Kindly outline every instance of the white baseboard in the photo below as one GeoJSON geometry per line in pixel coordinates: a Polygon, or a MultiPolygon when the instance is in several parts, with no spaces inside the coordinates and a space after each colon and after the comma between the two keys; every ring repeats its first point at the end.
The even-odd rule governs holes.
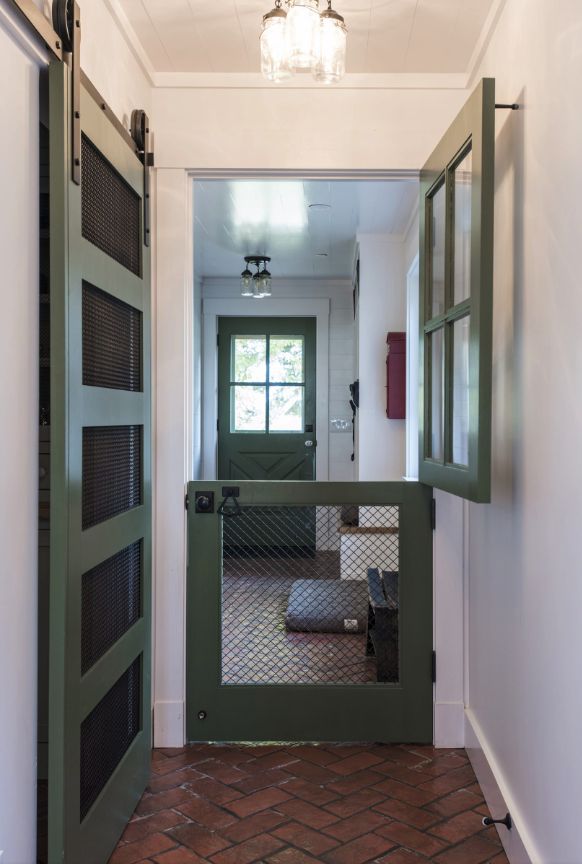
{"type": "Polygon", "coordinates": [[[434,741],[435,747],[442,748],[461,748],[465,746],[465,711],[463,702],[440,702],[436,701],[434,708],[434,741]]]}
{"type": "Polygon", "coordinates": [[[501,825],[498,832],[508,858],[511,864],[541,864],[542,859],[537,852],[532,839],[528,834],[524,821],[521,817],[519,808],[509,792],[506,780],[499,764],[495,759],[483,732],[471,709],[466,709],[465,714],[465,746],[488,806],[494,818],[503,818],[508,811],[512,815],[513,825],[511,832],[501,825]]]}
{"type": "Polygon", "coordinates": [[[153,740],[154,747],[183,747],[185,743],[185,706],[183,701],[174,701],[170,702],[156,702],[154,705],[154,742],[153,740]]]}

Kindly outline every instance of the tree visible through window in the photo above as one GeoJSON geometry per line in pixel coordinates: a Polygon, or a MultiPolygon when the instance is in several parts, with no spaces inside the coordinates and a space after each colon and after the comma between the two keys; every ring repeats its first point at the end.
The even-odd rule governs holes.
{"type": "Polygon", "coordinates": [[[305,382],[305,355],[304,336],[255,335],[249,336],[234,335],[231,344],[231,432],[275,433],[280,432],[302,432],[304,425],[305,382]]]}

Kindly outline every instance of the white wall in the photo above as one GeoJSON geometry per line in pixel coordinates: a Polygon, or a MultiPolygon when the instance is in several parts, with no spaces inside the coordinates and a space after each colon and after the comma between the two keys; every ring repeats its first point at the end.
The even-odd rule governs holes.
{"type": "Polygon", "coordinates": [[[156,159],[159,166],[197,169],[272,170],[378,170],[419,169],[465,99],[465,89],[390,89],[370,90],[321,88],[317,89],[281,89],[267,85],[261,89],[237,88],[159,88],[153,94],[154,126],[156,130],[156,159]]]}
{"type": "MultiPolygon", "coordinates": [[[[350,280],[300,279],[275,279],[273,286],[274,300],[293,300],[295,314],[302,315],[302,300],[329,299],[329,336],[328,361],[329,373],[323,384],[325,391],[317,393],[318,403],[323,399],[327,403],[329,420],[340,418],[351,420],[351,412],[349,406],[349,384],[353,381],[355,364],[354,350],[354,329],[352,287],[350,280]]],[[[351,461],[352,447],[351,426],[348,433],[332,432],[329,427],[324,429],[318,419],[317,434],[320,447],[324,435],[328,451],[327,467],[329,480],[346,481],[354,479],[353,465],[351,461]]],[[[203,284],[203,299],[240,299],[240,285],[238,279],[204,279],[203,284]]],[[[207,372],[215,363],[216,346],[214,341],[204,346],[204,365],[207,372]]],[[[215,435],[211,440],[205,443],[205,452],[215,453],[215,435]]],[[[259,311],[258,305],[250,300],[247,304],[249,315],[259,311]]],[[[204,428],[215,429],[215,422],[210,422],[204,428]]],[[[209,466],[213,460],[207,455],[204,463],[209,466]]],[[[208,470],[205,476],[210,476],[208,470]]]]}
{"type": "Polygon", "coordinates": [[[360,383],[360,401],[358,415],[358,480],[400,480],[405,473],[405,421],[388,419],[386,415],[386,380],[387,332],[406,330],[406,281],[404,267],[404,245],[401,238],[388,235],[362,235],[358,236],[360,252],[360,291],[358,321],[358,375],[360,383]]]}
{"type": "Polygon", "coordinates": [[[39,121],[38,66],[0,26],[0,79],[11,84],[2,89],[3,134],[0,139],[0,185],[4,202],[0,210],[0,236],[2,268],[2,313],[0,317],[0,366],[2,370],[0,402],[0,547],[3,553],[0,568],[0,628],[3,658],[0,668],[0,690],[3,707],[0,740],[0,848],[4,853],[1,864],[16,864],[36,860],[35,836],[36,804],[37,537],[38,515],[38,251],[38,214],[39,176],[38,153],[39,121]]]}
{"type": "MultiPolygon", "coordinates": [[[[578,864],[582,859],[580,759],[582,719],[582,588],[580,550],[582,404],[579,397],[582,375],[582,294],[579,277],[582,115],[578,109],[582,76],[582,9],[578,0],[508,0],[477,74],[495,76],[498,101],[522,103],[521,112],[497,111],[493,367],[493,484],[491,505],[471,505],[469,513],[468,681],[469,721],[480,738],[532,860],[546,864],[578,864]]],[[[515,842],[508,839],[512,861],[524,860],[515,842]]]]}

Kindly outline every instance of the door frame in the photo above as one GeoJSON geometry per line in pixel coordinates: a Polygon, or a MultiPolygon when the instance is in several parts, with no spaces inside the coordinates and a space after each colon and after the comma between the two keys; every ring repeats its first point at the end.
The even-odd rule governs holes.
{"type": "MultiPolygon", "coordinates": [[[[156,224],[154,257],[155,277],[152,285],[153,333],[154,464],[155,468],[153,545],[154,553],[154,747],[181,747],[185,744],[186,653],[187,513],[183,505],[188,483],[194,476],[194,443],[196,439],[194,392],[194,309],[195,275],[194,267],[195,181],[214,180],[284,180],[295,179],[332,180],[419,180],[419,170],[313,170],[308,167],[300,170],[219,169],[169,165],[155,168],[153,196],[156,224]]],[[[449,746],[463,746],[463,738],[449,739],[449,746]]],[[[435,740],[440,740],[438,715],[435,719],[435,740]]],[[[446,676],[445,664],[439,663],[439,673],[446,676]]]]}
{"type": "Polygon", "coordinates": [[[315,436],[317,441],[316,458],[316,481],[327,481],[329,477],[329,440],[328,436],[329,420],[329,328],[330,300],[326,298],[310,300],[267,298],[251,305],[246,299],[209,298],[203,300],[202,309],[203,320],[202,365],[203,388],[202,393],[202,478],[209,480],[217,479],[218,417],[218,359],[217,340],[219,317],[296,317],[316,319],[316,425],[315,436]]]}

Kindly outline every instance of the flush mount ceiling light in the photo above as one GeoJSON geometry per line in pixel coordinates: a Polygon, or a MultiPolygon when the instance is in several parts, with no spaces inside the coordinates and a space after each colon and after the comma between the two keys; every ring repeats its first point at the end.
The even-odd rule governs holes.
{"type": "Polygon", "coordinates": [[[251,255],[252,256],[245,256],[246,269],[241,273],[241,296],[259,299],[272,296],[272,279],[271,274],[267,268],[267,264],[272,260],[269,256],[251,255]],[[249,265],[256,267],[257,271],[254,275],[249,268],[249,265]]]}
{"type": "Polygon", "coordinates": [[[332,9],[332,1],[328,0],[327,9],[319,13],[319,0],[285,0],[286,10],[282,8],[282,0],[275,0],[275,7],[264,16],[260,40],[262,74],[269,80],[277,83],[287,79],[296,71],[310,70],[317,81],[328,84],[339,81],[345,73],[347,30],[344,18],[332,9]]]}

